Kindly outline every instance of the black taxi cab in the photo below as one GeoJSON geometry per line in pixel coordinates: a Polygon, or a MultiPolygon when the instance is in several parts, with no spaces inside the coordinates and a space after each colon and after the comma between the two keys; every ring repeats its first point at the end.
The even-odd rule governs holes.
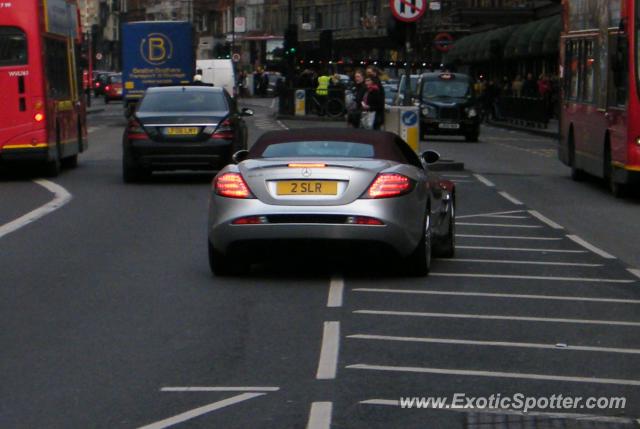
{"type": "Polygon", "coordinates": [[[473,81],[468,75],[448,72],[431,72],[422,74],[418,85],[417,98],[420,108],[420,131],[423,138],[432,135],[457,135],[464,136],[467,142],[478,142],[480,130],[480,120],[479,111],[473,89],[473,81]]]}

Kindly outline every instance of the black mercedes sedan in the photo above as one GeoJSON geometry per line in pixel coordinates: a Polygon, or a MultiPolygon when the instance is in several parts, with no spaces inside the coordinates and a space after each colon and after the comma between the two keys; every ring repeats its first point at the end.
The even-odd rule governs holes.
{"type": "Polygon", "coordinates": [[[165,170],[218,170],[231,162],[232,154],[247,147],[247,127],[242,117],[254,114],[250,109],[238,110],[236,103],[222,87],[203,86],[174,86],[149,88],[140,102],[136,111],[129,119],[123,138],[123,178],[125,182],[133,182],[149,177],[152,171],[165,170]]]}

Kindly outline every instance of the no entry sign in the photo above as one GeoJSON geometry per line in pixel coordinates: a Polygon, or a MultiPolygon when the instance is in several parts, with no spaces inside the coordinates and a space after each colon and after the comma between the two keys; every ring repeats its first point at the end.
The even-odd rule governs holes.
{"type": "Polygon", "coordinates": [[[408,22],[414,22],[420,19],[425,12],[428,6],[428,0],[390,0],[390,4],[391,10],[395,18],[401,21],[408,22]]]}

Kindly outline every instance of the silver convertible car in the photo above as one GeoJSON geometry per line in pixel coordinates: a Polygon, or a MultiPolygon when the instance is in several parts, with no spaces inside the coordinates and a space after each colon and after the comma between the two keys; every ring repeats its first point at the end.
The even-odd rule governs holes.
{"type": "Polygon", "coordinates": [[[250,150],[239,151],[234,156],[235,164],[228,165],[215,176],[212,185],[208,231],[209,265],[215,275],[239,274],[248,270],[255,257],[281,252],[292,257],[307,249],[326,249],[327,256],[338,248],[354,255],[365,249],[377,255],[390,253],[397,258],[403,272],[423,276],[428,274],[432,256],[453,257],[455,249],[455,185],[429,171],[428,165],[437,161],[440,155],[430,150],[419,156],[396,134],[371,130],[323,128],[269,132],[260,137],[250,150]]]}

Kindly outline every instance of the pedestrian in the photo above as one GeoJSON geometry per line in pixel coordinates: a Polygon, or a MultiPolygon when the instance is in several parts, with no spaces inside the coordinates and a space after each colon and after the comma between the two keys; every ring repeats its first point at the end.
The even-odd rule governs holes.
{"type": "Polygon", "coordinates": [[[331,78],[326,72],[318,77],[318,83],[315,91],[316,95],[316,99],[317,99],[320,106],[322,106],[321,110],[319,113],[320,115],[324,115],[324,105],[325,107],[328,99],[329,87],[331,78]]]}
{"type": "Polygon", "coordinates": [[[520,97],[522,96],[522,92],[523,82],[521,75],[517,75],[514,79],[511,85],[513,97],[520,97]]]}
{"type": "Polygon", "coordinates": [[[203,85],[203,73],[202,69],[197,69],[195,74],[193,78],[193,85],[203,85]]]}
{"type": "Polygon", "coordinates": [[[522,86],[522,97],[536,98],[539,96],[537,83],[534,79],[532,73],[527,73],[527,77],[522,86]]]}
{"type": "Polygon", "coordinates": [[[366,68],[366,77],[371,78],[376,85],[378,86],[382,96],[383,101],[385,98],[385,93],[384,88],[382,84],[381,77],[381,73],[379,69],[376,67],[371,65],[366,68]]]}
{"type": "Polygon", "coordinates": [[[354,80],[355,84],[351,90],[352,99],[347,106],[347,124],[355,128],[359,128],[362,111],[362,103],[367,90],[364,80],[364,72],[359,69],[354,72],[354,80]]]}
{"type": "Polygon", "coordinates": [[[381,86],[376,83],[371,77],[367,77],[365,80],[367,91],[361,104],[363,112],[361,118],[361,127],[369,129],[380,130],[384,123],[384,113],[385,105],[384,96],[381,90],[381,86]]]}

